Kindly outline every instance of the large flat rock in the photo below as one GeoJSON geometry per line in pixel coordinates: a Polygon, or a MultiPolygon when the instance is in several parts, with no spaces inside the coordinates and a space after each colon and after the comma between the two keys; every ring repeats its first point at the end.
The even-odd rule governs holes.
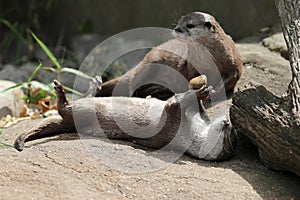
{"type": "MultiPolygon", "coordinates": [[[[269,170],[260,163],[256,150],[251,146],[239,145],[236,155],[229,161],[217,163],[197,160],[184,155],[174,162],[167,165],[160,169],[146,173],[140,173],[139,168],[136,168],[136,173],[128,173],[122,171],[122,166],[109,166],[117,160],[121,158],[114,154],[103,154],[102,160],[98,158],[87,149],[76,134],[65,135],[29,142],[23,152],[17,152],[14,148],[2,146],[0,150],[0,189],[1,199],[118,199],[124,199],[128,198],[141,199],[181,199],[185,198],[194,199],[299,199],[299,190],[300,178],[292,174],[285,174],[269,170]]],[[[124,142],[110,143],[103,141],[98,141],[97,145],[101,144],[105,147],[115,146],[118,150],[118,156],[122,156],[133,168],[131,172],[134,172],[136,161],[148,162],[157,159],[148,156],[149,149],[142,149],[124,142]]],[[[1,141],[11,145],[18,134],[27,130],[41,120],[24,121],[4,130],[1,141]]]]}

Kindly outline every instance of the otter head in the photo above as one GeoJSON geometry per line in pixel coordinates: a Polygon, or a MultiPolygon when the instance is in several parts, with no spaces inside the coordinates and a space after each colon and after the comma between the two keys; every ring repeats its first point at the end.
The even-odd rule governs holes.
{"type": "Polygon", "coordinates": [[[219,117],[213,121],[210,125],[209,129],[207,133],[207,136],[205,140],[202,144],[201,148],[198,154],[199,158],[203,158],[207,160],[224,160],[232,156],[234,149],[235,139],[235,133],[232,129],[232,126],[230,122],[227,118],[228,117],[219,117]]]}
{"type": "Polygon", "coordinates": [[[191,42],[200,41],[204,40],[207,38],[211,38],[214,33],[215,33],[217,24],[218,24],[214,18],[214,17],[208,14],[200,12],[194,12],[182,17],[181,18],[178,22],[177,25],[173,31],[173,36],[179,39],[191,42]]]}

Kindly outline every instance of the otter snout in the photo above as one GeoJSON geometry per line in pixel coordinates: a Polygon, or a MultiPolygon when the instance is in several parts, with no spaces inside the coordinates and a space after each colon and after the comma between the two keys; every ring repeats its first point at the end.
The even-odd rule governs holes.
{"type": "Polygon", "coordinates": [[[177,33],[183,33],[183,31],[180,27],[176,26],[178,27],[175,27],[174,31],[177,33]]]}

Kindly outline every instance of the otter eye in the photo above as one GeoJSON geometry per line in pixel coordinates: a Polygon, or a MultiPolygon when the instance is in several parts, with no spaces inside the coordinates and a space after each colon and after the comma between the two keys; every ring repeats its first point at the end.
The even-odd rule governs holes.
{"type": "Polygon", "coordinates": [[[212,25],[210,22],[205,22],[204,26],[208,28],[209,29],[211,29],[212,25]]]}
{"type": "Polygon", "coordinates": [[[191,29],[195,27],[196,26],[192,24],[188,24],[185,26],[189,29],[191,29]]]}

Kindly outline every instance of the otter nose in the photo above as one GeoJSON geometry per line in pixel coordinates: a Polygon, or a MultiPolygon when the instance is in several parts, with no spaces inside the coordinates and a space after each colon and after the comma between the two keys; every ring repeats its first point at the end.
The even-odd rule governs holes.
{"type": "Polygon", "coordinates": [[[229,126],[230,124],[230,123],[229,119],[225,118],[224,120],[223,118],[223,123],[224,125],[229,126]]]}
{"type": "Polygon", "coordinates": [[[175,32],[180,33],[182,33],[183,32],[181,28],[179,27],[175,27],[175,30],[174,28],[175,32]]]}

